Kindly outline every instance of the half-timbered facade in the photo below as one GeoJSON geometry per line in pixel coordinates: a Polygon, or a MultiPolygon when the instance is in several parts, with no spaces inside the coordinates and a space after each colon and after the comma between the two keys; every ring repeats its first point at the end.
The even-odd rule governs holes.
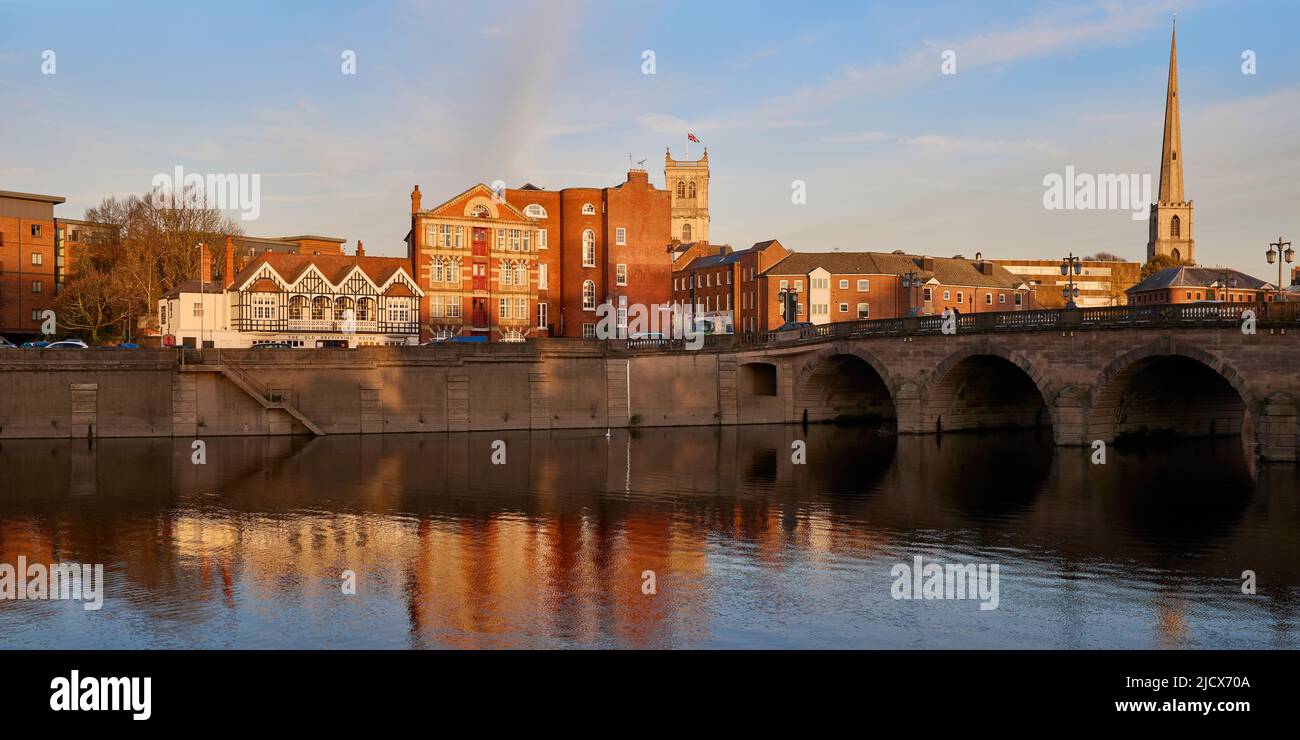
{"type": "Polygon", "coordinates": [[[159,302],[159,321],[165,336],[178,345],[225,347],[247,347],[270,342],[285,342],[298,347],[351,347],[367,345],[402,345],[418,343],[421,322],[420,307],[423,292],[406,269],[406,259],[361,256],[266,253],[249,263],[223,292],[195,281],[178,288],[159,302]],[[221,298],[204,300],[204,293],[218,293],[221,298]]]}

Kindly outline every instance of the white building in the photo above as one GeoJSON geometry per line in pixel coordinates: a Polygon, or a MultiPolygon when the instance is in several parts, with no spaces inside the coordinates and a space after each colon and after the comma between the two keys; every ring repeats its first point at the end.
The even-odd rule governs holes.
{"type": "Polygon", "coordinates": [[[246,348],[267,342],[286,342],[296,347],[354,347],[366,345],[417,345],[420,325],[419,311],[423,292],[409,274],[406,259],[364,256],[264,253],[235,275],[229,286],[196,280],[183,284],[159,300],[158,317],[164,345],[224,348],[246,348]]]}

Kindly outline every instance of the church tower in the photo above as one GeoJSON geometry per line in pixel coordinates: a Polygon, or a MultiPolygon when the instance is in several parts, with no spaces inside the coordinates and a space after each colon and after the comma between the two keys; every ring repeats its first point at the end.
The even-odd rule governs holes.
{"type": "Polygon", "coordinates": [[[700,160],[675,160],[668,149],[665,156],[665,186],[671,196],[671,238],[679,239],[682,243],[699,242],[708,242],[710,217],[708,207],[709,165],[707,147],[700,160]]]}
{"type": "Polygon", "coordinates": [[[1179,260],[1195,262],[1195,244],[1193,236],[1193,202],[1185,200],[1177,74],[1176,43],[1176,22],[1171,43],[1158,201],[1151,205],[1147,251],[1148,261],[1157,255],[1167,255],[1179,260]]]}

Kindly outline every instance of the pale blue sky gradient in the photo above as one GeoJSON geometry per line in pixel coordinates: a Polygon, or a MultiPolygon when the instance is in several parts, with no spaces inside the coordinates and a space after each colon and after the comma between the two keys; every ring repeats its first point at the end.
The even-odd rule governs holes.
{"type": "Polygon", "coordinates": [[[1072,165],[1080,172],[1157,174],[1171,13],[1177,5],[1186,191],[1195,200],[1198,259],[1274,279],[1263,259],[1265,245],[1281,233],[1300,237],[1300,54],[1294,41],[1300,4],[1284,0],[938,3],[786,2],[395,2],[0,2],[0,189],[65,195],[59,215],[77,217],[106,194],[147,191],[154,174],[173,171],[261,173],[262,218],[242,224],[251,235],[325,234],[365,240],[370,253],[399,254],[407,227],[408,192],[418,182],[429,205],[479,182],[534,183],[547,187],[614,185],[623,180],[630,152],[661,186],[664,148],[684,155],[686,131],[694,131],[711,151],[712,240],[740,247],[771,237],[799,250],[903,249],[920,254],[1048,258],[1104,250],[1142,260],[1148,228],[1124,211],[1047,211],[1042,207],[1043,177],[1072,165]],[[357,51],[358,75],[342,76],[339,57],[345,48],[357,51]],[[942,50],[957,52],[957,75],[940,75],[942,50]],[[41,52],[57,52],[57,75],[41,75],[41,52]],[[807,205],[791,204],[791,181],[807,183],[807,205]],[[641,74],[644,49],[656,51],[657,75],[641,74]],[[1256,52],[1258,74],[1241,74],[1241,53],[1256,52]]]}

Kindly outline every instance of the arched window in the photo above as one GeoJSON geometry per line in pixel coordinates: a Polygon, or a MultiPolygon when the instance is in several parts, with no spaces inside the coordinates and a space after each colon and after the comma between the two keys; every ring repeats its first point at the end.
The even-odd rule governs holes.
{"type": "Polygon", "coordinates": [[[544,219],[548,217],[547,212],[544,207],[539,204],[530,204],[524,208],[525,215],[533,218],[544,219]]]}
{"type": "Polygon", "coordinates": [[[524,286],[528,286],[527,261],[521,260],[515,264],[514,271],[515,269],[514,281],[516,285],[524,286]]]}
{"type": "Polygon", "coordinates": [[[338,297],[334,303],[334,315],[341,320],[346,319],[346,314],[345,312],[353,308],[353,303],[352,299],[345,297],[338,297]]]}
{"type": "Polygon", "coordinates": [[[489,218],[491,214],[489,209],[481,204],[474,207],[471,212],[472,216],[480,218],[489,218]]]}
{"type": "Polygon", "coordinates": [[[582,208],[582,215],[594,215],[596,212],[594,205],[590,203],[586,203],[582,208]]]}
{"type": "Polygon", "coordinates": [[[359,321],[371,321],[375,320],[375,303],[373,299],[369,298],[362,298],[357,301],[356,318],[359,321]]]}
{"type": "Polygon", "coordinates": [[[690,181],[688,189],[688,197],[692,199],[696,198],[697,191],[696,190],[696,185],[694,181],[690,181]]]}
{"type": "Polygon", "coordinates": [[[684,224],[682,228],[682,243],[689,243],[692,237],[692,233],[690,224],[684,224]]]}
{"type": "Polygon", "coordinates": [[[590,280],[585,280],[582,288],[583,310],[594,310],[596,306],[596,299],[595,286],[594,282],[590,280]]]}
{"type": "Polygon", "coordinates": [[[447,260],[446,268],[445,281],[453,285],[459,285],[461,282],[462,259],[458,258],[451,258],[447,260]]]}
{"type": "Polygon", "coordinates": [[[329,298],[325,296],[317,296],[312,300],[311,309],[311,316],[312,320],[332,320],[331,302],[329,298]]]}
{"type": "Polygon", "coordinates": [[[584,267],[594,267],[596,263],[595,235],[593,230],[588,229],[583,232],[582,239],[582,255],[584,267]]]}
{"type": "Polygon", "coordinates": [[[677,184],[677,198],[685,198],[685,183],[680,180],[677,184]]]}
{"type": "Polygon", "coordinates": [[[499,272],[499,281],[502,286],[509,286],[514,284],[513,276],[514,278],[513,262],[509,260],[505,260],[500,263],[499,272]]]}
{"type": "Polygon", "coordinates": [[[304,312],[307,306],[307,301],[306,297],[299,295],[290,297],[288,309],[288,316],[290,320],[302,320],[304,312]]]}
{"type": "Polygon", "coordinates": [[[439,283],[445,281],[445,273],[444,260],[439,257],[434,257],[432,261],[431,278],[431,282],[439,283]]]}
{"type": "Polygon", "coordinates": [[[1170,225],[1170,231],[1171,237],[1180,237],[1181,228],[1181,224],[1179,216],[1175,215],[1171,218],[1170,225]]]}

